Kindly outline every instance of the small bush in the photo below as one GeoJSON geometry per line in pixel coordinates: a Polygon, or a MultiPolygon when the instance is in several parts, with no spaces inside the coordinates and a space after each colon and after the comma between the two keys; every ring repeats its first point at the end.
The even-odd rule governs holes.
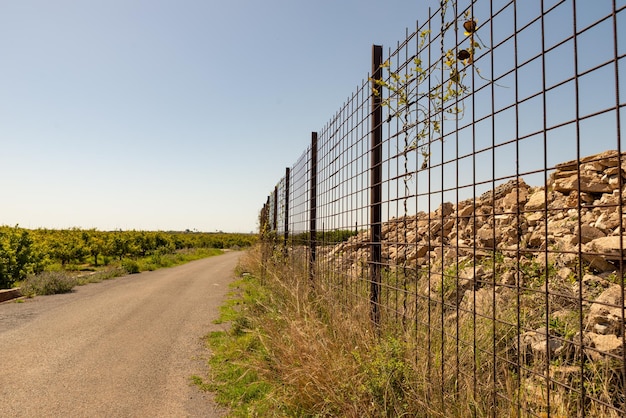
{"type": "Polygon", "coordinates": [[[31,297],[38,295],[49,295],[70,292],[77,284],[77,280],[69,274],[62,272],[43,272],[37,275],[28,277],[27,279],[23,281],[20,291],[24,296],[31,297]]]}
{"type": "Polygon", "coordinates": [[[139,264],[136,261],[132,260],[126,259],[122,261],[121,265],[124,270],[129,274],[135,274],[140,272],[139,264]]]}

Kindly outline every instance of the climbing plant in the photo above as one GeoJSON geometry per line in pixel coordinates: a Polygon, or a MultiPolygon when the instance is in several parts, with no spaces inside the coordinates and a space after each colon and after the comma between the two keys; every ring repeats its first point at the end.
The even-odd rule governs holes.
{"type": "Polygon", "coordinates": [[[423,29],[417,34],[419,38],[417,52],[408,62],[400,65],[401,69],[393,69],[391,59],[387,59],[381,66],[386,75],[377,79],[370,78],[374,94],[382,99],[382,105],[388,109],[387,123],[397,118],[400,122],[400,134],[404,136],[404,155],[419,149],[422,157],[421,169],[427,168],[430,160],[430,144],[443,138],[443,124],[446,119],[462,119],[465,110],[464,101],[471,89],[463,83],[469,70],[473,70],[480,78],[484,79],[474,61],[477,50],[484,46],[478,35],[479,24],[468,9],[459,18],[456,11],[456,0],[442,0],[439,11],[441,18],[441,29],[438,34],[434,34],[431,28],[423,29]],[[423,54],[430,56],[431,50],[438,37],[441,59],[437,63],[422,59],[423,54]],[[457,42],[460,20],[462,20],[463,34],[462,42],[457,42]],[[447,38],[454,36],[453,46],[447,49],[447,38]]]}
{"type": "MultiPolygon", "coordinates": [[[[421,154],[421,170],[427,169],[430,164],[432,143],[444,140],[444,122],[449,119],[458,120],[462,118],[465,112],[464,100],[472,91],[464,82],[469,72],[473,71],[479,78],[488,81],[481,73],[474,60],[478,50],[485,47],[478,34],[479,24],[472,14],[472,7],[458,15],[456,0],[441,0],[438,12],[441,18],[440,30],[435,34],[431,27],[432,18],[428,20],[428,28],[422,28],[417,34],[417,47],[415,55],[402,62],[397,62],[394,67],[391,57],[380,65],[384,77],[371,78],[373,94],[381,99],[382,106],[387,108],[386,123],[397,123],[397,133],[393,136],[402,138],[399,142],[398,156],[403,158],[404,166],[403,180],[405,192],[402,200],[404,215],[401,222],[406,223],[409,211],[408,204],[414,170],[409,168],[409,155],[416,151],[421,154]],[[439,49],[436,55],[439,59],[431,60],[433,48],[439,49]]],[[[408,285],[411,274],[406,265],[408,246],[404,246],[403,263],[396,279],[402,280],[403,295],[408,295],[408,285]]],[[[408,229],[405,224],[403,241],[408,242],[408,229]]],[[[407,311],[407,301],[406,296],[403,301],[403,309],[407,311]]]]}

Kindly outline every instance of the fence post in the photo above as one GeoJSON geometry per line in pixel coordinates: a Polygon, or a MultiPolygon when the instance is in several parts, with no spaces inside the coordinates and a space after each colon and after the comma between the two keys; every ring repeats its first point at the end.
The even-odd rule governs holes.
{"type": "Polygon", "coordinates": [[[312,132],[311,137],[311,152],[310,161],[311,165],[310,172],[310,232],[309,230],[310,239],[309,243],[310,247],[309,276],[312,284],[314,283],[316,262],[316,252],[317,230],[316,226],[317,206],[317,148],[318,136],[317,132],[312,132]]]}
{"type": "MultiPolygon", "coordinates": [[[[381,284],[382,238],[382,113],[381,96],[374,93],[372,88],[371,97],[371,110],[370,121],[371,125],[370,138],[371,145],[370,166],[370,261],[370,288],[371,318],[374,324],[378,326],[380,322],[380,311],[379,304],[381,284]]],[[[372,80],[382,80],[382,46],[372,45],[372,80]]]]}
{"type": "Polygon", "coordinates": [[[261,235],[264,243],[267,243],[268,236],[270,229],[270,218],[269,220],[271,206],[270,205],[270,196],[268,196],[266,202],[263,207],[261,225],[261,235]]]}
{"type": "Polygon", "coordinates": [[[261,209],[259,216],[259,235],[262,239],[263,235],[263,231],[265,226],[266,209],[267,211],[266,204],[263,204],[263,206],[261,209]]]}
{"type": "Polygon", "coordinates": [[[291,168],[287,167],[285,177],[285,198],[284,196],[285,201],[284,206],[285,204],[284,215],[284,244],[285,254],[287,254],[287,247],[289,235],[289,202],[290,196],[289,198],[290,192],[290,169],[291,168]]]}
{"type": "Polygon", "coordinates": [[[268,256],[267,254],[268,250],[269,226],[270,196],[268,196],[266,202],[263,207],[261,215],[260,227],[261,241],[261,252],[262,262],[261,281],[264,282],[266,277],[266,273],[268,256]]]}
{"type": "Polygon", "coordinates": [[[272,228],[273,232],[277,235],[277,231],[278,227],[277,221],[278,215],[277,217],[278,211],[278,186],[275,186],[274,193],[274,206],[272,222],[272,228]]]}

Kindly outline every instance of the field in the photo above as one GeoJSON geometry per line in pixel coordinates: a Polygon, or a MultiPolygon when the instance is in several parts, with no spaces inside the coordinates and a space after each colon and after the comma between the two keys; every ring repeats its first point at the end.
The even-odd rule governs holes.
{"type": "Polygon", "coordinates": [[[75,228],[62,230],[44,229],[31,230],[18,227],[1,226],[0,231],[0,288],[10,288],[22,285],[23,293],[32,295],[69,291],[74,285],[92,281],[96,281],[120,275],[171,266],[195,259],[217,254],[226,249],[239,249],[248,247],[257,241],[256,235],[245,234],[147,231],[99,231],[94,229],[86,230],[75,228]]]}

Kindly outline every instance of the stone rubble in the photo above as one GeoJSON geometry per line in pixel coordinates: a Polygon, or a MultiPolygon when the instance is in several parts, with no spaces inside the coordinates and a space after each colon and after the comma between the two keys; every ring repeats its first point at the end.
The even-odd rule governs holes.
{"type": "MultiPolygon", "coordinates": [[[[561,358],[565,364],[582,351],[587,358],[594,361],[623,356],[624,298],[620,266],[625,257],[626,235],[621,232],[624,216],[619,211],[626,208],[626,153],[607,151],[602,153],[557,165],[548,180],[547,187],[531,187],[521,178],[511,180],[476,198],[454,203],[447,202],[431,213],[420,212],[414,215],[391,219],[383,225],[383,263],[391,270],[401,267],[402,271],[413,270],[418,292],[425,294],[425,288],[431,289],[427,296],[453,306],[467,306],[467,297],[483,288],[495,289],[496,299],[511,292],[521,292],[521,308],[536,314],[528,324],[521,324],[520,347],[513,347],[514,353],[529,362],[539,364],[542,358],[561,358]],[[436,285],[446,280],[451,275],[452,289],[442,289],[436,285]],[[427,271],[430,282],[420,285],[421,271],[427,271]],[[582,307],[582,322],[579,314],[582,307]]],[[[361,277],[367,273],[369,240],[369,231],[363,231],[328,250],[325,257],[353,277],[361,277]]]]}

